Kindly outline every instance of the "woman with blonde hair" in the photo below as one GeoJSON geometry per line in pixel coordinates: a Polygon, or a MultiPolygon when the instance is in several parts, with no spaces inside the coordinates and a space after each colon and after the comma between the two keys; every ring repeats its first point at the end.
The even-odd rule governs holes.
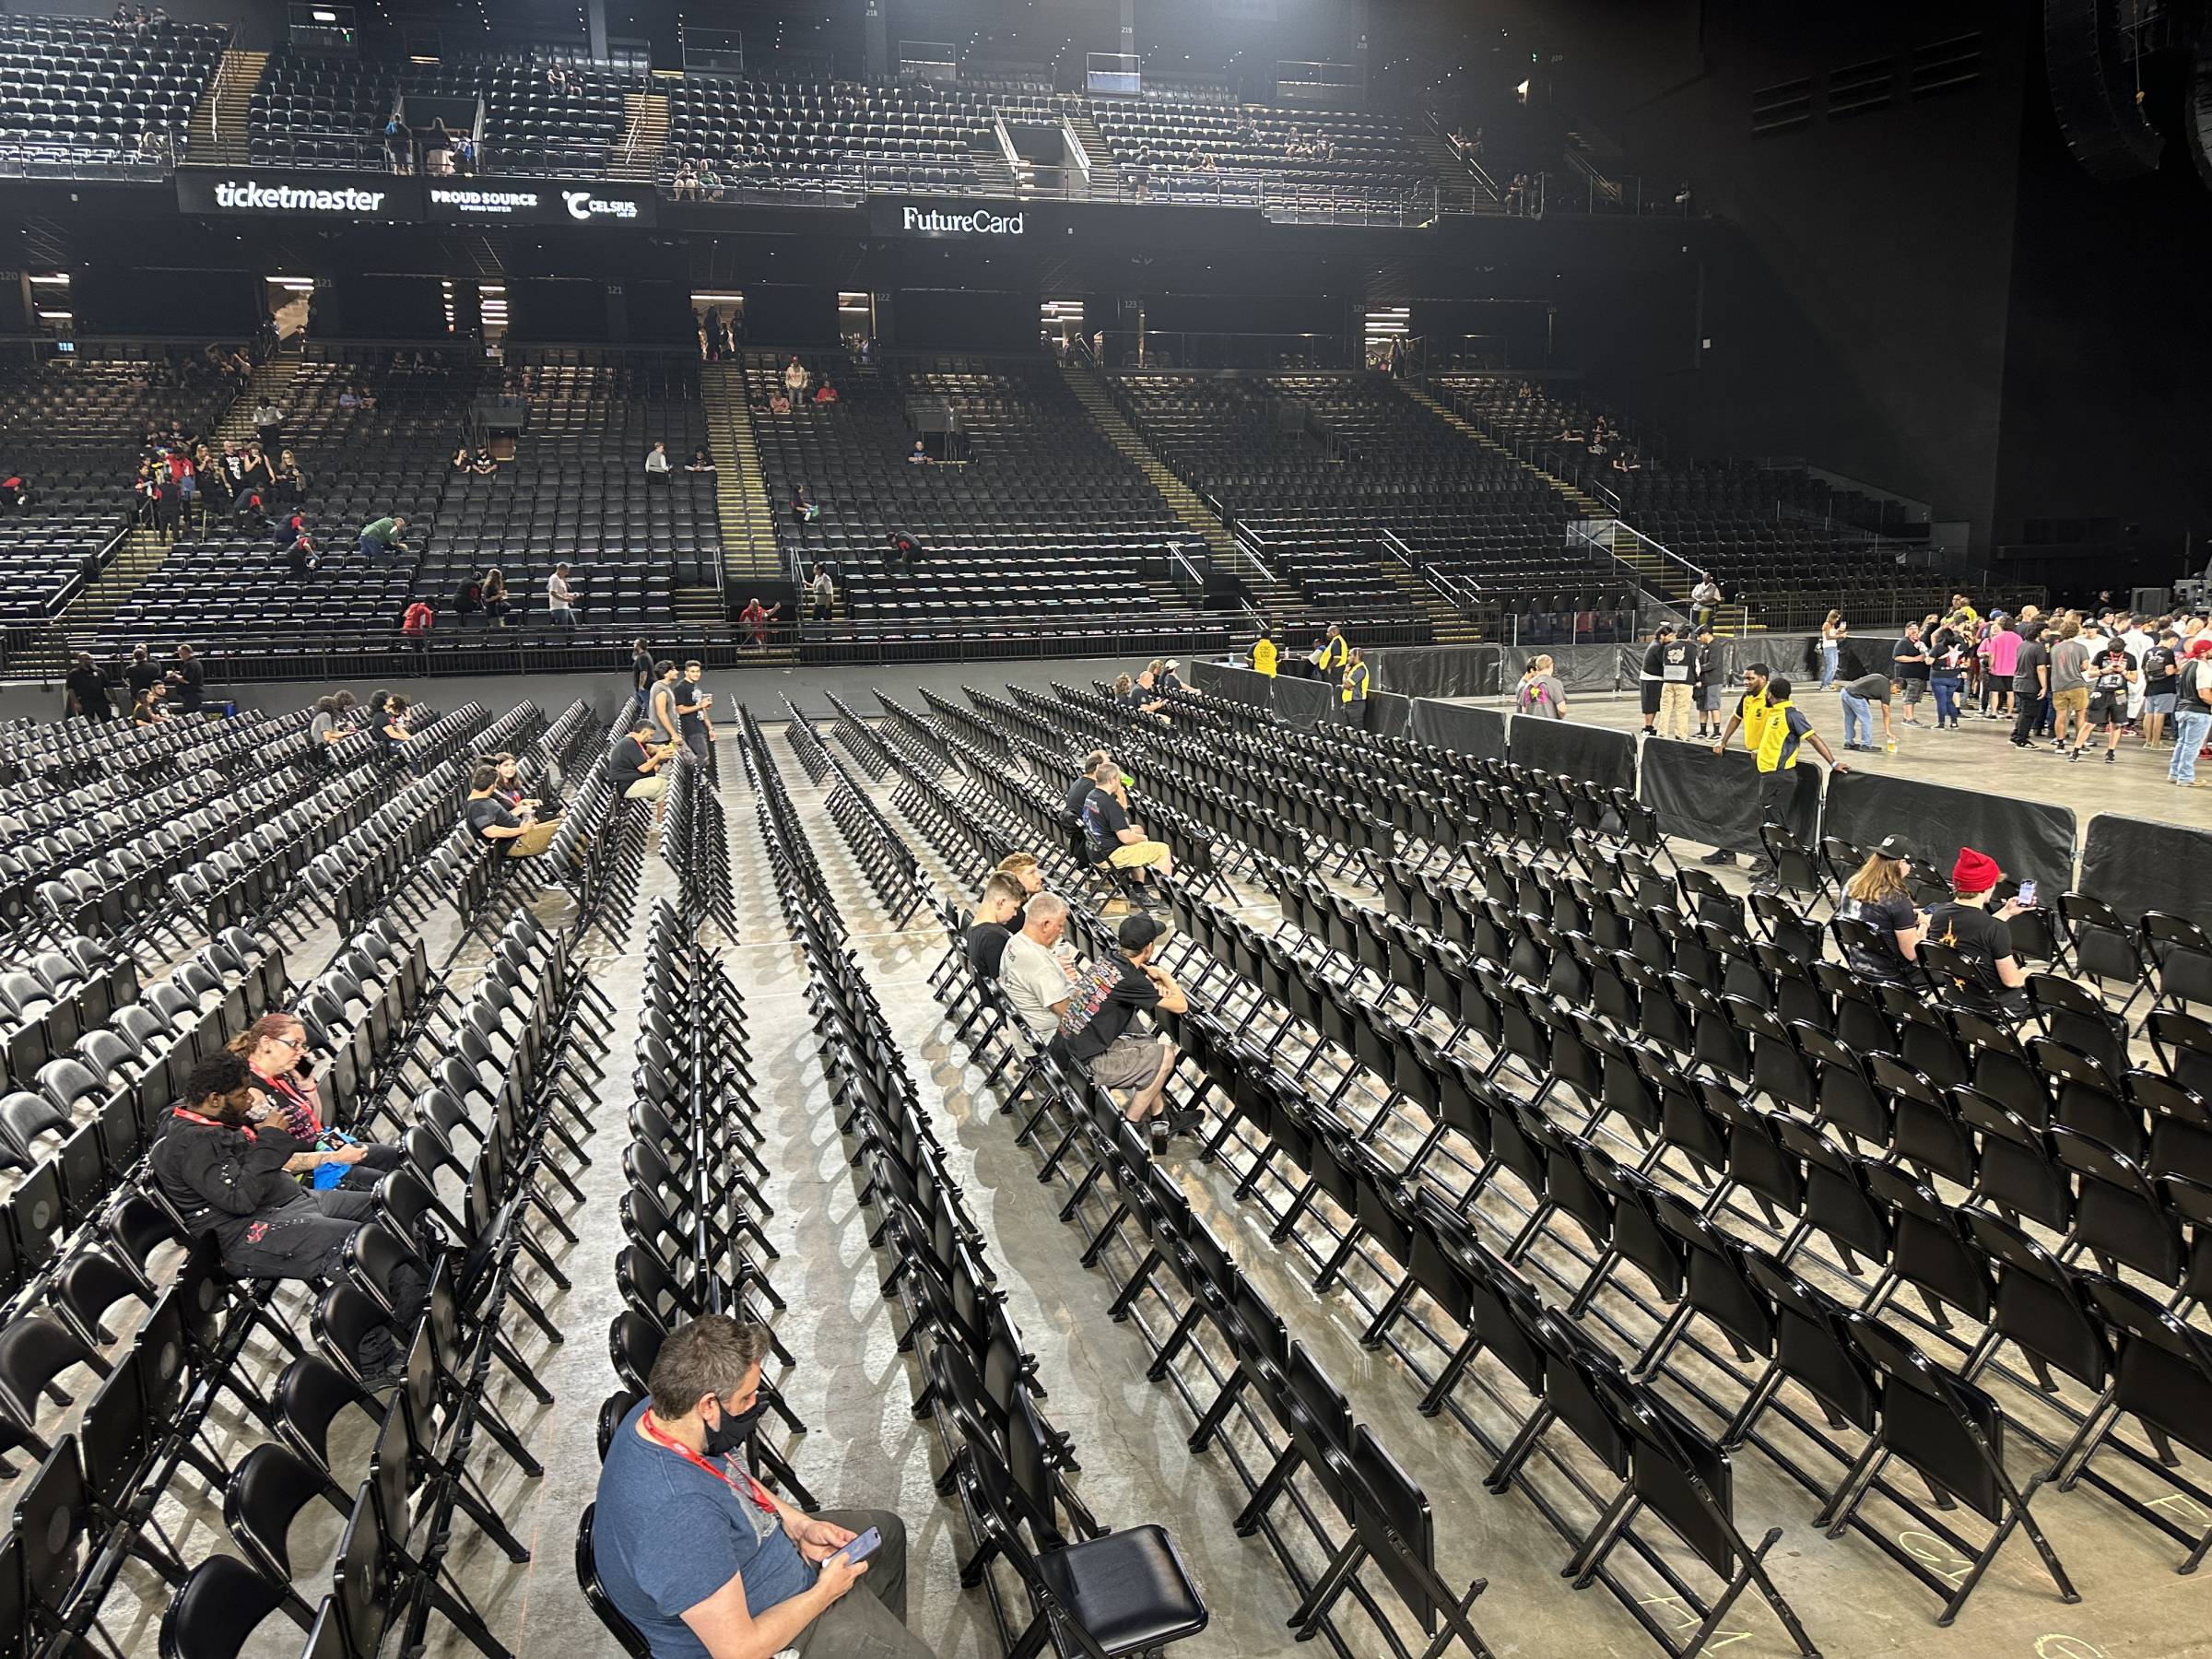
{"type": "Polygon", "coordinates": [[[1891,836],[1869,852],[1859,868],[1846,883],[1836,916],[1864,924],[1873,935],[1855,943],[1848,934],[1843,940],[1846,962],[1860,978],[1882,983],[1901,983],[1910,977],[1918,947],[1926,935],[1926,919],[1910,897],[1909,879],[1911,860],[1900,838],[1891,836]]]}
{"type": "Polygon", "coordinates": [[[1848,632],[1848,627],[1840,609],[1830,609],[1821,627],[1819,646],[1820,670],[1819,689],[1828,690],[1838,677],[1841,644],[1848,632]]]}

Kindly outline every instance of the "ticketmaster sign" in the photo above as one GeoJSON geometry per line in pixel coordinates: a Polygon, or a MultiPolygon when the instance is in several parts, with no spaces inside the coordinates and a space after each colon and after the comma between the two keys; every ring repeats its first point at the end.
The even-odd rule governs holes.
{"type": "Polygon", "coordinates": [[[186,213],[263,218],[303,218],[337,223],[382,222],[420,218],[423,200],[418,179],[366,173],[278,173],[180,169],[176,175],[180,208],[186,213]]]}
{"type": "Polygon", "coordinates": [[[871,228],[874,233],[956,239],[1020,237],[1026,233],[1028,208],[1005,214],[984,208],[955,209],[877,199],[871,205],[871,228]]]}

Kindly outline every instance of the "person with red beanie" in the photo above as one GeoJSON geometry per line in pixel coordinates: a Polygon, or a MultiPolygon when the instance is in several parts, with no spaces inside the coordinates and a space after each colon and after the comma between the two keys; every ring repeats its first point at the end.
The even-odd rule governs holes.
{"type": "Polygon", "coordinates": [[[2015,955],[2008,922],[2024,909],[2016,898],[1990,910],[1993,890],[2004,875],[1995,860],[1975,849],[1961,847],[1951,876],[1952,899],[1931,909],[1924,938],[1956,952],[1970,971],[1970,978],[1952,980],[1947,988],[1939,977],[1940,994],[1977,1010],[2019,1018],[2027,1013],[2026,973],[2015,955]]]}

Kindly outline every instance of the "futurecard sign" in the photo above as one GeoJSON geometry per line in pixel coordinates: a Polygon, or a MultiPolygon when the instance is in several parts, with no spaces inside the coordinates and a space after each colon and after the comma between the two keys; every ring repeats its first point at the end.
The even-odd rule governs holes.
{"type": "Polygon", "coordinates": [[[484,223],[623,225],[653,225],[656,200],[651,187],[636,188],[600,182],[538,182],[500,179],[453,182],[432,180],[427,184],[429,218],[432,219],[484,223]]]}
{"type": "Polygon", "coordinates": [[[656,221],[653,188],[593,182],[497,178],[452,181],[372,174],[235,172],[182,170],[177,175],[180,208],[187,213],[310,220],[334,224],[431,220],[483,224],[651,226],[656,221]]]}
{"type": "Polygon", "coordinates": [[[418,219],[422,216],[423,195],[418,179],[368,173],[317,173],[283,175],[262,172],[180,170],[176,175],[180,209],[185,213],[274,218],[300,218],[340,224],[418,219]]]}
{"type": "Polygon", "coordinates": [[[878,199],[871,202],[871,228],[875,234],[923,237],[976,241],[984,243],[1009,242],[1027,236],[1030,208],[1025,207],[1010,212],[970,205],[901,202],[878,199]]]}

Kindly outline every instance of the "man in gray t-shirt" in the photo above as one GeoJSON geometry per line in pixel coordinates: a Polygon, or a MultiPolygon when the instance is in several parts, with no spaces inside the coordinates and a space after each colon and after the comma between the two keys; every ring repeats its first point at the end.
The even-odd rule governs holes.
{"type": "Polygon", "coordinates": [[[2062,639],[2052,648],[2050,687],[2053,709],[2055,746],[2065,747],[2071,726],[2076,743],[2086,737],[2088,694],[2087,666],[2103,641],[2093,624],[2073,638],[2062,639]]]}
{"type": "Polygon", "coordinates": [[[1068,1002],[1072,982],[1069,971],[1053,950],[1065,931],[1066,901],[1047,891],[1030,896],[1024,908],[1024,927],[1006,941],[999,966],[999,983],[1031,1040],[1040,1046],[1047,1044],[1059,1030],[1060,1016],[1068,1002]]]}

